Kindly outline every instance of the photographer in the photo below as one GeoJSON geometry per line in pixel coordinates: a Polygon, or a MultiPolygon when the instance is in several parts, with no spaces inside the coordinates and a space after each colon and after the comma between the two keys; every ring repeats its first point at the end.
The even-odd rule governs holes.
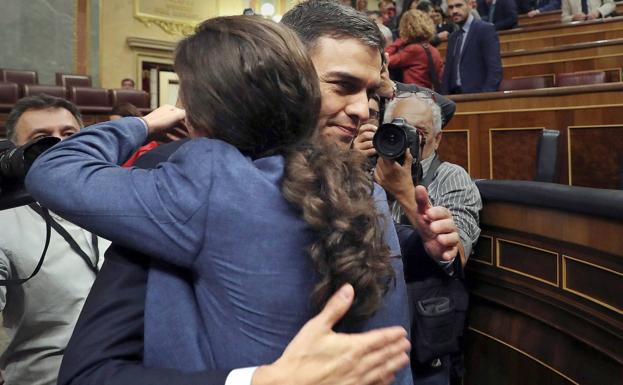
{"type": "MultiPolygon", "coordinates": [[[[480,233],[478,222],[482,203],[477,189],[465,170],[456,164],[440,161],[437,151],[442,139],[440,109],[427,93],[402,93],[389,103],[385,116],[391,120],[401,118],[420,133],[422,138],[421,161],[422,179],[417,183],[427,187],[415,186],[412,177],[412,155],[407,152],[403,165],[379,156],[375,171],[376,180],[396,199],[393,211],[402,251],[405,274],[412,306],[425,295],[442,287],[451,291],[449,295],[458,306],[455,329],[448,333],[460,333],[462,321],[467,304],[466,293],[459,280],[450,278],[461,276],[461,271],[480,233]],[[429,241],[422,243],[421,239],[430,239],[429,234],[420,234],[420,231],[429,231],[426,222],[440,218],[446,218],[437,225],[444,228],[437,237],[440,243],[433,244],[429,241]],[[454,243],[457,232],[460,239],[458,248],[444,249],[438,245],[454,243]]],[[[439,384],[448,384],[450,375],[450,360],[448,354],[430,359],[421,358],[426,354],[419,355],[418,344],[423,339],[413,334],[412,369],[414,373],[414,383],[439,384]]],[[[377,153],[371,141],[376,128],[372,125],[364,125],[354,142],[354,147],[370,156],[377,153]]],[[[415,329],[412,323],[412,335],[415,329]]]]}
{"type": "MultiPolygon", "coordinates": [[[[36,204],[0,211],[0,280],[11,280],[0,287],[0,310],[2,310],[4,325],[10,337],[10,343],[0,359],[2,374],[8,384],[50,385],[55,384],[63,353],[101,262],[98,256],[103,254],[109,243],[92,235],[85,230],[51,213],[53,225],[44,264],[33,278],[22,284],[14,281],[30,277],[40,260],[46,237],[46,222],[40,213],[45,212],[36,204]]],[[[75,106],[66,100],[45,95],[21,98],[10,113],[6,124],[8,138],[19,146],[39,137],[48,136],[64,139],[79,131],[82,126],[80,113],[75,106]]],[[[67,195],[66,200],[71,201],[72,197],[67,195]]]]}

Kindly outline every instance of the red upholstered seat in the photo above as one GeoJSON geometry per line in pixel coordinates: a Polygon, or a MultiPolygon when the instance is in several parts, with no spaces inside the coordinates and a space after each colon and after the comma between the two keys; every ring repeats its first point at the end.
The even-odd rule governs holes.
{"type": "Polygon", "coordinates": [[[13,82],[19,84],[38,84],[38,75],[36,71],[30,70],[20,70],[4,69],[0,69],[0,81],[7,82],[13,82]]]}
{"type": "Polygon", "coordinates": [[[89,75],[72,74],[56,73],[56,85],[63,86],[68,88],[73,87],[91,87],[92,85],[91,76],[89,75]]]}
{"type": "Polygon", "coordinates": [[[70,87],[69,90],[69,99],[77,105],[81,107],[109,107],[111,106],[108,94],[108,90],[103,88],[81,87],[70,87]]]}
{"type": "Polygon", "coordinates": [[[149,94],[144,91],[140,90],[122,89],[110,89],[109,92],[112,106],[116,106],[125,103],[129,103],[140,109],[143,108],[149,108],[150,106],[149,94]]]}
{"type": "Polygon", "coordinates": [[[506,79],[502,80],[499,90],[501,91],[514,90],[518,90],[535,89],[552,87],[554,86],[553,75],[543,75],[541,76],[527,77],[512,79],[506,79]]]}
{"type": "Polygon", "coordinates": [[[571,86],[593,84],[606,83],[606,71],[579,71],[581,72],[564,73],[558,74],[556,81],[558,87],[571,86]]]}
{"type": "Polygon", "coordinates": [[[23,96],[29,96],[34,95],[45,94],[61,98],[67,98],[67,91],[64,86],[46,85],[30,85],[26,84],[28,85],[23,85],[23,96]]]}

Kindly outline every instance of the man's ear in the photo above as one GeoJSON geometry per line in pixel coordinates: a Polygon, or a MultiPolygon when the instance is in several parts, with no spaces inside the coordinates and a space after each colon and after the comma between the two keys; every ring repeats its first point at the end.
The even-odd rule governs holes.
{"type": "Polygon", "coordinates": [[[435,150],[437,150],[441,142],[442,138],[442,130],[435,135],[435,150]]]}

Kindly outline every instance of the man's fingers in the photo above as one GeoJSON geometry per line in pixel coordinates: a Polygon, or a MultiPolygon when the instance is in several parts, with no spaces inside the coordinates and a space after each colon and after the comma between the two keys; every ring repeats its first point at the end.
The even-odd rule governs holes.
{"type": "Polygon", "coordinates": [[[418,209],[418,214],[422,215],[427,214],[427,211],[431,208],[431,204],[429,198],[427,190],[424,186],[417,185],[415,189],[415,196],[418,209]]]}
{"type": "Polygon", "coordinates": [[[456,232],[453,232],[449,233],[441,234],[437,235],[436,239],[439,244],[445,247],[456,247],[456,246],[460,240],[460,238],[456,232]]]}
{"type": "Polygon", "coordinates": [[[409,357],[408,352],[410,348],[410,344],[405,340],[399,343],[391,345],[373,352],[363,357],[360,361],[360,365],[365,374],[361,382],[363,384],[388,384],[392,382],[395,377],[395,373],[409,364],[409,357]]]}
{"type": "Polygon", "coordinates": [[[314,319],[314,320],[319,322],[321,325],[330,329],[344,316],[352,304],[354,297],[354,290],[351,284],[345,284],[330,298],[322,310],[314,319]]]}
{"type": "Polygon", "coordinates": [[[407,333],[404,328],[397,326],[393,327],[388,327],[380,329],[377,329],[363,333],[349,336],[356,339],[357,339],[357,345],[361,348],[364,353],[367,352],[369,353],[396,344],[403,344],[404,342],[408,342],[407,337],[407,333]]]}

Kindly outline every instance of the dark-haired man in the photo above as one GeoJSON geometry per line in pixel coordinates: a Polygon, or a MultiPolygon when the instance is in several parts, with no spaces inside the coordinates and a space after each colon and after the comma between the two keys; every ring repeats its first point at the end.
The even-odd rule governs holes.
{"type": "Polygon", "coordinates": [[[124,78],[121,82],[121,88],[124,89],[135,89],[135,83],[133,79],[128,78],[124,78]]]}
{"type": "MultiPolygon", "coordinates": [[[[383,40],[377,27],[361,13],[332,1],[311,0],[298,5],[284,15],[282,22],[294,30],[306,46],[319,77],[322,98],[318,132],[322,140],[329,145],[336,145],[348,151],[360,125],[368,119],[368,97],[380,88],[391,95],[395,91],[394,84],[381,79],[383,40]]],[[[76,328],[72,342],[80,345],[85,352],[88,347],[105,345],[97,357],[74,354],[72,359],[64,362],[59,385],[104,383],[112,384],[148,383],[137,379],[149,371],[138,367],[142,359],[142,344],[136,340],[142,338],[142,309],[140,305],[131,310],[134,325],[139,325],[138,330],[122,341],[118,337],[118,333],[130,334],[129,329],[120,330],[122,323],[118,321],[113,325],[102,325],[95,314],[106,314],[105,309],[120,308],[113,303],[116,295],[104,294],[104,286],[99,289],[97,283],[91,296],[101,298],[101,304],[87,305],[81,319],[89,320],[76,328]]],[[[358,372],[372,359],[366,356],[350,369],[350,376],[343,376],[331,383],[336,385],[350,383],[390,384],[396,368],[386,368],[383,377],[370,379],[358,372]]],[[[128,271],[134,268],[137,272],[123,275],[135,280],[138,276],[144,278],[149,265],[133,264],[126,258],[113,257],[107,260],[117,264],[117,268],[108,270],[105,266],[98,280],[117,274],[122,270],[128,271]]],[[[296,366],[282,364],[280,369],[275,364],[261,367],[254,373],[250,370],[245,382],[238,383],[256,385],[273,382],[279,370],[287,372],[296,366]]],[[[308,355],[307,360],[302,356],[299,363],[311,373],[325,368],[327,363],[308,355]]],[[[133,282],[138,289],[125,293],[124,299],[131,297],[144,307],[144,282],[133,282]]],[[[176,380],[178,384],[205,384],[207,373],[199,373],[194,378],[180,374],[176,380]]],[[[302,371],[294,371],[286,383],[304,384],[312,379],[304,376],[302,371]],[[293,376],[304,377],[297,380],[293,376]]],[[[449,253],[456,252],[456,245],[446,246],[449,253]]],[[[360,335],[355,335],[352,340],[353,345],[360,335]]],[[[115,249],[116,254],[129,252],[115,249]]],[[[240,371],[229,373],[237,376],[240,371]]],[[[286,353],[295,351],[288,348],[286,353]]]]}
{"type": "Polygon", "coordinates": [[[449,36],[442,87],[442,94],[454,94],[488,92],[497,91],[502,78],[502,67],[498,34],[492,24],[477,20],[471,14],[472,9],[467,0],[448,0],[448,11],[452,20],[459,28],[449,36]]]}
{"type": "MultiPolygon", "coordinates": [[[[22,284],[0,285],[0,309],[3,314],[3,324],[11,340],[0,360],[2,374],[8,384],[50,385],[55,384],[64,350],[98,269],[98,254],[104,252],[109,243],[97,237],[52,213],[52,218],[66,232],[62,235],[56,228],[52,230],[50,242],[42,267],[33,278],[22,284]]],[[[0,211],[0,250],[0,280],[15,280],[29,277],[35,270],[45,244],[46,228],[45,221],[39,213],[37,204],[0,211]]],[[[33,139],[45,136],[57,137],[61,140],[79,131],[82,125],[81,116],[76,106],[66,100],[45,95],[27,97],[18,101],[10,113],[6,125],[8,138],[19,146],[33,139]]]]}

